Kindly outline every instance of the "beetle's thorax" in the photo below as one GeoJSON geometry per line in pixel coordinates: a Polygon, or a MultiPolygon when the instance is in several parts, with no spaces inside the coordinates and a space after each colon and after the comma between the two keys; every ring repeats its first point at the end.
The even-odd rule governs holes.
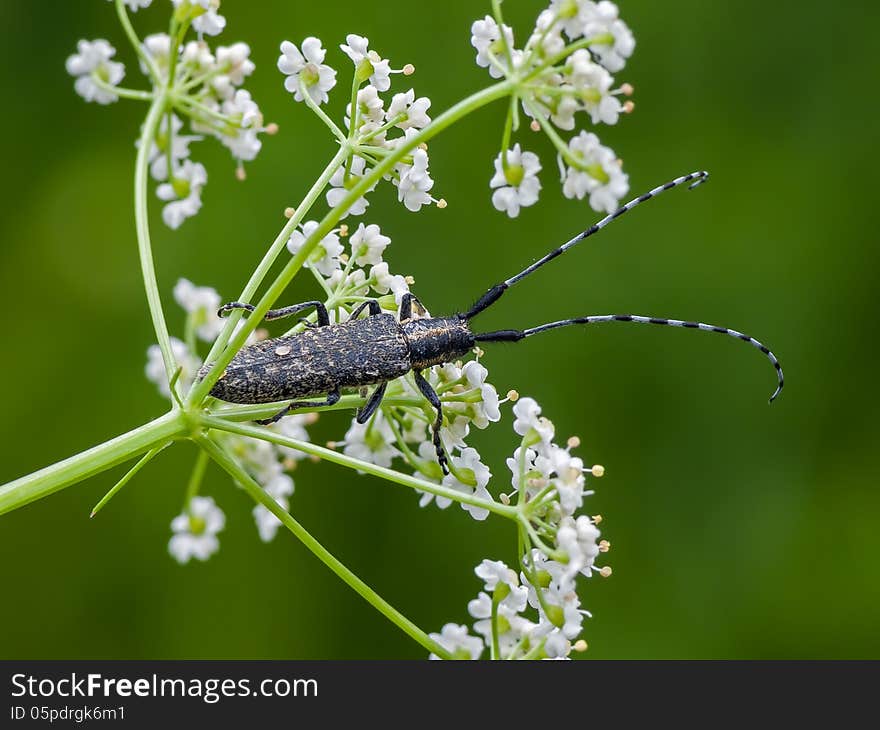
{"type": "Polygon", "coordinates": [[[464,355],[473,348],[475,341],[466,320],[456,315],[451,317],[416,319],[407,320],[400,323],[409,344],[413,370],[420,370],[435,365],[453,361],[464,355]]]}

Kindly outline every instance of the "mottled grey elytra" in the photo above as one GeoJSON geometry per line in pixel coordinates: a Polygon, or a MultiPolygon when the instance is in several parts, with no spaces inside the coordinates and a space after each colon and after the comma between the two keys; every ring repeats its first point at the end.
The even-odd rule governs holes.
{"type": "MultiPolygon", "coordinates": [[[[432,431],[438,461],[444,473],[448,473],[446,456],[440,438],[443,414],[440,398],[420,372],[428,367],[456,360],[472,349],[477,342],[517,341],[535,334],[570,325],[621,322],[675,326],[725,334],[750,343],[767,356],[776,370],[778,385],[770,399],[771,403],[783,388],[783,370],[773,353],[756,339],[732,329],[691,321],[631,315],[595,315],[557,321],[524,330],[509,329],[473,334],[468,322],[499,299],[507,289],[578,243],[596,233],[624,213],[667,190],[692,181],[691,189],[706,181],[708,173],[701,171],[677,178],[633,200],[512,277],[490,288],[467,312],[439,318],[413,318],[413,303],[419,301],[407,292],[402,298],[398,317],[383,312],[375,299],[362,304],[352,312],[348,321],[331,325],[325,304],[314,300],[267,312],[264,320],[285,318],[310,307],[316,309],[317,323],[300,333],[263,341],[240,349],[211,390],[210,395],[227,402],[253,404],[293,400],[272,418],[257,422],[265,424],[277,421],[292,410],[332,405],[339,401],[341,389],[378,385],[356,417],[359,424],[367,421],[380,405],[388,382],[413,371],[417,386],[437,412],[432,431]],[[368,307],[370,316],[359,320],[359,315],[368,307]],[[325,395],[325,400],[295,400],[325,395]]],[[[219,317],[234,309],[255,310],[249,303],[233,302],[221,306],[219,317]]],[[[198,378],[204,377],[212,363],[208,363],[200,370],[198,378]]]]}

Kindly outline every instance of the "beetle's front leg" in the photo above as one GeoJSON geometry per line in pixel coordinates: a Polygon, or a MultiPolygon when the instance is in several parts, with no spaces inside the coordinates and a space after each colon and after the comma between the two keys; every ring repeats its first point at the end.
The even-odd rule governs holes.
{"type": "Polygon", "coordinates": [[[440,430],[442,426],[443,418],[442,404],[438,395],[424,377],[419,372],[415,371],[413,373],[418,388],[436,410],[437,414],[436,418],[432,427],[432,439],[440,466],[444,475],[448,475],[447,458],[440,436],[440,430]]]}
{"type": "Polygon", "coordinates": [[[356,319],[366,307],[369,307],[369,316],[375,316],[381,314],[382,310],[378,301],[374,299],[370,299],[370,300],[363,302],[352,311],[349,317],[350,321],[356,319]]]}
{"type": "Polygon", "coordinates": [[[399,321],[403,322],[412,318],[413,302],[417,305],[418,309],[423,313],[427,311],[425,307],[416,296],[408,292],[402,296],[398,317],[399,321]]]}
{"type": "Polygon", "coordinates": [[[339,401],[341,396],[339,390],[337,389],[330,392],[324,401],[293,401],[280,411],[270,418],[255,420],[255,422],[261,425],[268,425],[276,422],[293,410],[305,408],[314,408],[334,405],[339,401]]]}

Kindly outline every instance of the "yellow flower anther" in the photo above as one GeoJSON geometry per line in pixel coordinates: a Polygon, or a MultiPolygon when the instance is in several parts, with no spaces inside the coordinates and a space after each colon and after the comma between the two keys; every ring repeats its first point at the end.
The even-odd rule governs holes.
{"type": "Polygon", "coordinates": [[[598,572],[603,578],[607,578],[611,576],[613,572],[611,566],[603,566],[598,572]]]}

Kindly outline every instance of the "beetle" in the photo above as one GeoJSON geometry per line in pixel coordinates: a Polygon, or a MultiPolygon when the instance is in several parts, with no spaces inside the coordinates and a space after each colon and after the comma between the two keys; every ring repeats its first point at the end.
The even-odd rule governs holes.
{"type": "MultiPolygon", "coordinates": [[[[256,422],[266,425],[278,420],[294,409],[334,405],[340,398],[340,389],[377,386],[355,419],[364,424],[380,406],[388,382],[412,371],[418,388],[437,413],[432,428],[432,439],[442,471],[448,473],[447,460],[439,435],[444,416],[440,398],[420,372],[432,366],[449,362],[465,355],[479,342],[515,342],[556,328],[610,322],[626,322],[684,327],[723,334],[743,340],[760,350],[775,367],[778,385],[769,402],[778,396],[784,385],[782,368],[774,354],[758,340],[735,330],[699,322],[632,315],[594,315],[556,321],[523,330],[509,329],[480,333],[472,331],[470,321],[497,301],[505,291],[581,241],[597,233],[624,213],[668,190],[689,182],[691,189],[705,182],[709,175],[703,170],[676,178],[632,200],[515,275],[488,289],[468,311],[445,317],[414,318],[413,304],[422,305],[410,292],[402,296],[398,317],[383,312],[375,299],[360,304],[345,322],[331,325],[325,305],[319,301],[309,301],[266,312],[265,320],[281,319],[314,307],[318,321],[303,332],[262,341],[243,348],[235,355],[209,394],[226,402],[253,404],[292,400],[287,406],[270,418],[256,422]],[[323,395],[324,400],[301,400],[323,395]],[[358,318],[368,308],[367,318],[358,318]]],[[[255,311],[252,304],[232,301],[219,308],[218,317],[236,309],[255,311]]],[[[203,378],[211,364],[204,365],[198,376],[203,378]]]]}

